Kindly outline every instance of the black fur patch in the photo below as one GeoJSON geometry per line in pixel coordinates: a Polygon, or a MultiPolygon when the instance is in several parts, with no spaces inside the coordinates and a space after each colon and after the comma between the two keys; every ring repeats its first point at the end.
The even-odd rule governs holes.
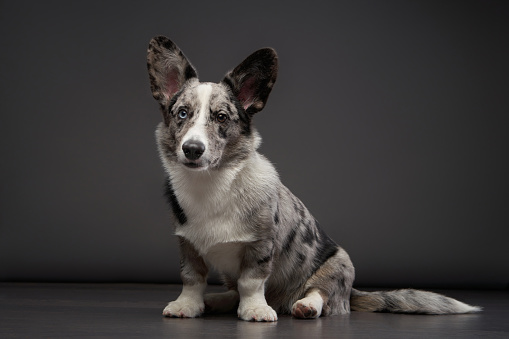
{"type": "Polygon", "coordinates": [[[335,255],[338,251],[338,247],[336,243],[326,235],[326,233],[320,228],[318,228],[319,236],[319,241],[316,250],[315,256],[313,259],[314,272],[317,269],[331,257],[335,255]]]}
{"type": "Polygon", "coordinates": [[[164,187],[167,200],[171,207],[174,214],[177,218],[180,224],[183,225],[187,222],[187,217],[184,212],[178,201],[173,189],[171,182],[171,181],[168,176],[165,181],[165,185],[164,187]]]}
{"type": "Polygon", "coordinates": [[[272,258],[272,255],[269,255],[257,261],[258,265],[264,264],[269,262],[272,258]]]}
{"type": "Polygon", "coordinates": [[[188,63],[185,69],[185,75],[186,79],[188,79],[197,77],[197,74],[194,68],[189,64],[188,63]]]}
{"type": "Polygon", "coordinates": [[[229,77],[226,77],[222,80],[229,88],[233,89],[235,87],[232,81],[229,77]]]}
{"type": "Polygon", "coordinates": [[[164,122],[166,126],[169,126],[171,117],[171,112],[176,102],[181,95],[183,91],[183,89],[182,89],[176,93],[171,99],[167,108],[165,108],[161,107],[163,116],[164,122]]]}
{"type": "Polygon", "coordinates": [[[168,50],[173,51],[178,49],[174,43],[170,40],[163,36],[159,36],[155,38],[154,38],[158,43],[158,44],[162,46],[168,50]]]}
{"type": "MultiPolygon", "coordinates": [[[[240,120],[241,132],[242,134],[247,136],[251,134],[251,116],[248,115],[244,109],[242,105],[235,95],[230,91],[230,98],[229,96],[230,101],[234,103],[240,120]]],[[[223,81],[227,82],[231,84],[231,82],[229,79],[225,78],[223,81]]],[[[228,108],[229,113],[232,114],[231,110],[228,108]]]]}
{"type": "Polygon", "coordinates": [[[297,256],[299,264],[301,265],[305,262],[306,258],[307,257],[303,254],[299,252],[298,254],[297,252],[297,256]]]}
{"type": "Polygon", "coordinates": [[[302,236],[302,239],[306,244],[311,245],[312,245],[315,240],[315,233],[312,226],[309,224],[307,225],[305,225],[305,229],[302,236]]]}
{"type": "Polygon", "coordinates": [[[275,225],[278,225],[280,221],[279,214],[279,205],[276,201],[276,210],[274,214],[273,219],[275,225]]]}
{"type": "Polygon", "coordinates": [[[283,250],[288,253],[290,252],[290,249],[292,244],[295,239],[297,233],[295,229],[291,229],[283,245],[283,250]]]}
{"type": "Polygon", "coordinates": [[[223,126],[219,126],[218,128],[219,136],[224,139],[228,138],[227,137],[226,127],[225,129],[223,126]]]}

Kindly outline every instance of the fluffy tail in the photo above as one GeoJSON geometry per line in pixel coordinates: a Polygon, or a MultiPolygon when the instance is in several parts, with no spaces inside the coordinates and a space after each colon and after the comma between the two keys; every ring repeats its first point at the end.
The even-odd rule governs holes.
{"type": "Polygon", "coordinates": [[[451,298],[436,293],[410,289],[406,289],[390,291],[365,292],[352,289],[350,302],[352,310],[356,311],[379,312],[405,313],[424,314],[433,314],[437,315],[446,314],[455,314],[480,312],[483,308],[476,306],[472,306],[451,298]]]}

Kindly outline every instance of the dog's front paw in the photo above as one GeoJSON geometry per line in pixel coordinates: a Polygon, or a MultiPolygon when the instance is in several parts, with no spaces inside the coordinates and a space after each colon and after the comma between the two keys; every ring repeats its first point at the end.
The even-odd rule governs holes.
{"type": "Polygon", "coordinates": [[[243,320],[250,321],[257,321],[262,322],[260,321],[272,322],[277,321],[278,318],[276,313],[270,306],[262,304],[257,304],[253,305],[247,305],[239,307],[238,312],[238,317],[243,320]]]}
{"type": "Polygon", "coordinates": [[[163,311],[163,315],[168,317],[191,318],[200,316],[203,312],[205,307],[203,303],[187,302],[177,300],[171,302],[167,305],[163,311]]]}

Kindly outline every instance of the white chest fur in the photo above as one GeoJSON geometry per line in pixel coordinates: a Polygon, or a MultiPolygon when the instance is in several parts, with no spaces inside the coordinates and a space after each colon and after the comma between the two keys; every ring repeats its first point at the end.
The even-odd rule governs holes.
{"type": "Polygon", "coordinates": [[[187,221],[184,225],[176,227],[176,235],[181,236],[189,240],[202,255],[206,255],[210,248],[218,244],[250,242],[255,240],[254,234],[243,224],[242,210],[245,209],[244,203],[239,196],[239,191],[234,183],[237,173],[231,171],[211,174],[207,173],[198,173],[180,172],[173,170],[172,181],[177,198],[187,217],[187,221]]]}
{"type": "Polygon", "coordinates": [[[235,220],[234,216],[229,213],[225,213],[225,215],[217,215],[213,217],[206,217],[202,215],[198,217],[188,218],[188,222],[183,226],[176,227],[176,235],[184,237],[192,243],[201,255],[206,255],[213,246],[220,244],[250,242],[255,240],[254,235],[249,232],[242,224],[239,220],[235,220]]]}
{"type": "Polygon", "coordinates": [[[247,161],[235,168],[197,172],[188,170],[181,165],[172,163],[166,158],[162,156],[164,166],[170,176],[175,195],[186,216],[187,220],[185,224],[176,227],[176,235],[184,237],[194,245],[196,249],[201,255],[205,256],[213,246],[220,244],[253,242],[257,240],[257,235],[242,222],[246,219],[246,211],[250,211],[275,195],[279,183],[279,179],[273,166],[265,158],[254,151],[247,161]]]}

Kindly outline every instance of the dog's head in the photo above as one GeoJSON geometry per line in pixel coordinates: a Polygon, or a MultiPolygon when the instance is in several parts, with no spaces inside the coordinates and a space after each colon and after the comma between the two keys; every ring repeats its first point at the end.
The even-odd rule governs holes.
{"type": "Polygon", "coordinates": [[[148,50],[147,63],[153,97],[159,102],[163,117],[163,122],[158,129],[157,134],[161,155],[164,160],[179,164],[193,170],[202,170],[227,166],[246,158],[255,146],[256,137],[251,124],[252,116],[263,109],[276,79],[278,66],[276,53],[273,49],[267,48],[256,51],[226,75],[220,83],[207,83],[198,81],[197,72],[179,48],[166,37],[160,36],[151,39],[148,50]]]}

